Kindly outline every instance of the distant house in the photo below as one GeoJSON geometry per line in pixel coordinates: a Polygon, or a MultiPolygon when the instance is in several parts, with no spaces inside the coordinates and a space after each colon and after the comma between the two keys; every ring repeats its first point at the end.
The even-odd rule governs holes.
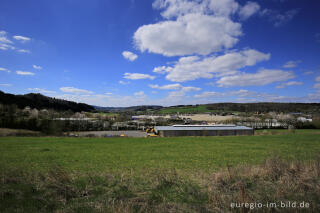
{"type": "Polygon", "coordinates": [[[312,122],[312,119],[310,118],[303,117],[299,117],[298,116],[297,121],[304,122],[312,122]]]}

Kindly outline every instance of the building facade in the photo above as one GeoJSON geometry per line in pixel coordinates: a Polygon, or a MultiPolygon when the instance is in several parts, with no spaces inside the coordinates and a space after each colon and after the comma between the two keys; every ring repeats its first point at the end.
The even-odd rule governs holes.
{"type": "Polygon", "coordinates": [[[175,125],[171,126],[157,126],[153,129],[155,129],[155,133],[161,137],[171,137],[192,136],[227,136],[248,135],[253,135],[254,133],[254,129],[249,127],[242,126],[228,125],[175,125]]]}

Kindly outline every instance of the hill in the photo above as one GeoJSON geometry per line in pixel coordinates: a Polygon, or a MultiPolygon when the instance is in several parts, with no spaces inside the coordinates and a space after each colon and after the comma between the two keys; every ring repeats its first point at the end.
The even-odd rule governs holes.
{"type": "Polygon", "coordinates": [[[89,111],[93,111],[94,107],[91,106],[83,103],[78,103],[70,101],[48,97],[38,93],[31,93],[23,95],[17,95],[6,93],[0,91],[0,103],[6,105],[17,105],[17,107],[22,109],[28,106],[32,108],[43,109],[53,109],[59,111],[65,111],[70,110],[74,112],[89,111]]]}
{"type": "Polygon", "coordinates": [[[99,111],[117,112],[132,112],[143,111],[154,110],[158,110],[163,108],[162,106],[154,105],[140,105],[142,106],[138,106],[122,107],[106,107],[94,106],[95,109],[99,111]]]}
{"type": "Polygon", "coordinates": [[[258,103],[216,103],[200,105],[180,105],[168,107],[163,108],[157,111],[158,113],[162,114],[185,113],[200,113],[211,112],[215,113],[222,112],[236,112],[253,113],[260,112],[265,113],[269,112],[298,113],[310,113],[312,114],[320,112],[320,103],[286,103],[264,102],[258,103]]]}

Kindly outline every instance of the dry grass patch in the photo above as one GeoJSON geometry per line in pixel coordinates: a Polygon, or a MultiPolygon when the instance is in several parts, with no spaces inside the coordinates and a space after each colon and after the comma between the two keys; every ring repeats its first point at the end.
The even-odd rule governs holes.
{"type": "Polygon", "coordinates": [[[278,157],[274,157],[257,166],[242,165],[235,167],[228,167],[209,175],[194,174],[193,177],[181,174],[174,169],[170,170],[147,171],[143,174],[124,173],[114,174],[72,174],[60,167],[52,168],[48,173],[34,172],[27,172],[20,170],[2,171],[0,189],[0,212],[57,212],[61,213],[72,212],[257,212],[317,212],[320,208],[320,157],[312,161],[285,161],[278,157]],[[277,207],[273,208],[231,208],[231,203],[267,203],[280,202],[309,202],[311,207],[302,209],[277,207]]]}

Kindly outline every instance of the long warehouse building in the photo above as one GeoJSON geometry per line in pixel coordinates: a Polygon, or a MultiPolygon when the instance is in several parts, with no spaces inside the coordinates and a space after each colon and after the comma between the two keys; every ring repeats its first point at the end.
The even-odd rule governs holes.
{"type": "Polygon", "coordinates": [[[249,127],[232,125],[174,125],[172,126],[155,126],[154,131],[155,129],[155,133],[161,137],[170,137],[191,136],[227,136],[248,135],[253,135],[254,133],[254,129],[249,127]]]}

